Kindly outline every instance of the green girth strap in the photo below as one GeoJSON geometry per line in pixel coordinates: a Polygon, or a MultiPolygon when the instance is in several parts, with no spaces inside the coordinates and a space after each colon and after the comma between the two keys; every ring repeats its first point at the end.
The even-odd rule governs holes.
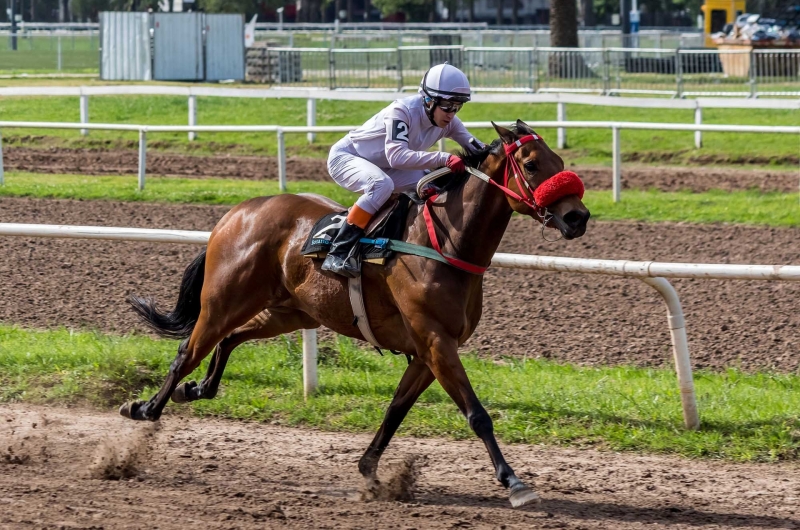
{"type": "Polygon", "coordinates": [[[383,248],[387,248],[396,252],[407,254],[415,255],[435,260],[449,265],[446,259],[433,249],[429,247],[409,243],[397,240],[382,238],[375,239],[363,238],[359,241],[363,243],[371,244],[383,248]]]}

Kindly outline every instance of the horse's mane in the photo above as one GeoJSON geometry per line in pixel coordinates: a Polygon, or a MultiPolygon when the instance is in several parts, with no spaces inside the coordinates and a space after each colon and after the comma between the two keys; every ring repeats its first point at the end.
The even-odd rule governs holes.
{"type": "MultiPolygon", "coordinates": [[[[464,150],[459,150],[455,152],[456,156],[460,157],[468,167],[478,168],[490,154],[500,155],[503,144],[501,138],[497,138],[489,144],[482,150],[470,153],[464,150]]],[[[440,186],[442,192],[455,190],[463,186],[469,178],[470,174],[465,172],[460,174],[447,175],[436,181],[444,181],[440,186]]],[[[519,127],[514,123],[509,129],[517,135],[521,135],[530,134],[530,131],[519,127]]]]}

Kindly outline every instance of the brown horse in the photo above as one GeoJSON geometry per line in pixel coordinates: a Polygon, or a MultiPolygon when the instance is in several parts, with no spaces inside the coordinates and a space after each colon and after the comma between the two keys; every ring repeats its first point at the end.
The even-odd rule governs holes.
{"type": "MultiPolygon", "coordinates": [[[[345,210],[341,205],[319,195],[283,195],[250,199],[230,210],[214,228],[206,249],[185,271],[177,305],[172,312],[159,312],[152,300],[130,299],[138,313],[162,336],[187,339],[182,343],[161,389],[151,400],[126,403],[119,410],[123,416],[138,420],[158,420],[170,396],[175,402],[214,398],[229,355],[241,343],[323,325],[340,334],[364,340],[354,323],[346,279],[320,270],[321,261],[303,257],[299,252],[315,221],[330,212],[345,210]],[[177,385],[216,347],[204,381],[177,385]]],[[[474,393],[457,350],[474,332],[482,313],[482,275],[468,273],[438,261],[400,253],[383,267],[366,263],[363,270],[364,300],[374,335],[383,347],[407,354],[411,358],[377,434],[358,464],[363,476],[374,479],[381,456],[401,422],[423,391],[436,379],[466,417],[471,428],[486,445],[498,479],[510,492],[510,501],[514,507],[538,500],[538,496],[517,478],[503,456],[494,435],[492,421],[474,393]]],[[[478,179],[464,175],[434,204],[433,213],[443,251],[475,265],[488,266],[514,211],[541,219],[533,207],[478,179]]],[[[532,189],[564,169],[563,161],[522,121],[510,130],[494,125],[500,137],[482,153],[466,159],[500,184],[506,164],[524,172],[524,182],[516,181],[508,186],[525,198],[524,186],[532,189]],[[524,135],[529,139],[507,158],[507,149],[524,135]]],[[[589,214],[577,194],[560,198],[548,208],[552,220],[565,239],[583,236],[589,214]]],[[[403,240],[425,246],[432,246],[420,208],[412,206],[403,240]]]]}

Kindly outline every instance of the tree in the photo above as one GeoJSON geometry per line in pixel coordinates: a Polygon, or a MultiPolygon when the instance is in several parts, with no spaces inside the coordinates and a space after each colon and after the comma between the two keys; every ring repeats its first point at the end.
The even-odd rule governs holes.
{"type": "Polygon", "coordinates": [[[405,13],[408,21],[429,21],[431,17],[435,16],[435,0],[372,0],[372,4],[380,10],[383,16],[388,16],[400,12],[405,13]]]}
{"type": "Polygon", "coordinates": [[[550,42],[552,47],[578,47],[578,23],[576,2],[573,0],[551,0],[550,7],[550,42]]]}
{"type": "MultiPolygon", "coordinates": [[[[576,0],[551,0],[550,9],[550,41],[552,47],[573,48],[578,48],[578,29],[577,6],[576,0]]],[[[582,56],[578,53],[568,54],[557,53],[550,55],[548,63],[550,77],[567,78],[578,78],[595,77],[594,73],[585,63],[582,56]]]]}

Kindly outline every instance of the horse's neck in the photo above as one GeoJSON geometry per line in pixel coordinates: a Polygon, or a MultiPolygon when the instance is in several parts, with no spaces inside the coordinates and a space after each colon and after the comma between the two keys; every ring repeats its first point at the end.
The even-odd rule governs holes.
{"type": "Polygon", "coordinates": [[[448,193],[443,222],[448,227],[451,250],[460,259],[479,266],[484,266],[489,264],[500,243],[509,222],[512,211],[504,194],[477,178],[472,177],[459,189],[448,193]]]}

